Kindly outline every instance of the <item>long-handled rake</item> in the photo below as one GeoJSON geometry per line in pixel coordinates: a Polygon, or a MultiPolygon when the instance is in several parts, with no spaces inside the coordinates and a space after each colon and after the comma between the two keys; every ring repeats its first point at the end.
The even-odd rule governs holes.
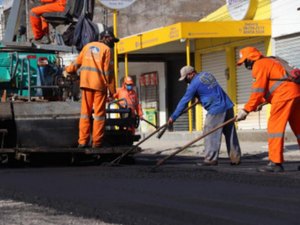
{"type": "Polygon", "coordinates": [[[166,124],[163,125],[153,132],[146,137],[131,148],[126,151],[119,156],[115,159],[111,161],[111,162],[107,164],[109,166],[118,165],[122,159],[136,149],[136,148],[147,140],[155,134],[157,133],[166,126],[168,125],[166,124]]]}
{"type": "MultiPolygon", "coordinates": [[[[193,103],[180,114],[180,116],[184,113],[186,113],[189,109],[193,108],[197,103],[198,105],[198,99],[193,103]]],[[[165,127],[158,133],[157,138],[160,139],[168,128],[168,126],[165,127]]]]}
{"type": "MultiPolygon", "coordinates": [[[[106,165],[110,166],[117,165],[118,165],[123,158],[129,154],[134,150],[140,145],[143,143],[155,134],[162,130],[167,128],[168,124],[166,123],[158,128],[153,132],[146,137],[131,148],[126,151],[123,153],[118,157],[106,165]]],[[[194,107],[198,102],[199,101],[195,101],[192,105],[186,108],[180,115],[180,116],[186,112],[190,109],[194,107]]]]}
{"type": "Polygon", "coordinates": [[[176,151],[162,159],[158,161],[154,167],[150,170],[153,172],[161,165],[167,160],[181,152],[193,144],[205,137],[221,128],[230,123],[235,121],[236,120],[236,116],[232,118],[219,125],[206,133],[198,137],[185,145],[176,151]]]}

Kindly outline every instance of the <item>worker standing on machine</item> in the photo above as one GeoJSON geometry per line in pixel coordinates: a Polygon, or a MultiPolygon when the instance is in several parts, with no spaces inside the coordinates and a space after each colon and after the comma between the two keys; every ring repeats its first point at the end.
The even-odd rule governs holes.
{"type": "Polygon", "coordinates": [[[82,95],[81,100],[81,112],[79,126],[79,133],[78,148],[85,148],[89,146],[90,138],[90,119],[92,115],[92,110],[94,116],[92,138],[92,147],[95,148],[101,147],[104,134],[107,97],[112,99],[114,92],[115,94],[114,60],[112,47],[114,47],[114,43],[119,41],[110,30],[104,30],[100,35],[100,41],[88,43],[84,47],[75,61],[64,70],[68,73],[73,73],[80,69],[80,86],[82,95]]]}
{"type": "MultiPolygon", "coordinates": [[[[180,75],[179,81],[184,81],[189,84],[187,89],[184,95],[181,99],[172,115],[168,118],[168,126],[172,126],[173,123],[179,116],[187,106],[188,102],[192,100],[195,96],[207,111],[204,128],[204,133],[207,133],[218,125],[234,117],[233,103],[218,83],[214,76],[210,73],[204,72],[197,73],[193,66],[184,66],[180,71],[181,77],[180,75]]],[[[221,145],[222,133],[224,134],[226,143],[227,151],[232,165],[239,165],[240,163],[241,152],[238,138],[234,122],[232,122],[214,132],[206,137],[204,141],[205,148],[203,153],[205,154],[203,163],[198,163],[199,166],[214,166],[218,165],[218,158],[221,145]]]]}
{"type": "Polygon", "coordinates": [[[257,108],[266,103],[270,103],[271,105],[270,116],[268,120],[268,137],[269,163],[265,166],[260,167],[256,170],[260,172],[283,172],[284,170],[282,164],[284,160],[283,156],[284,140],[284,132],[288,121],[297,139],[300,148],[300,85],[285,79],[286,73],[285,69],[281,63],[275,59],[266,57],[257,49],[253,47],[246,47],[240,50],[240,58],[236,65],[240,65],[244,64],[247,69],[252,70],[252,92],[248,101],[238,113],[237,117],[237,121],[245,120],[249,113],[257,110],[257,108]]]}
{"type": "Polygon", "coordinates": [[[35,43],[44,44],[48,44],[50,43],[49,32],[49,26],[48,24],[42,16],[42,14],[46,13],[59,12],[63,12],[65,8],[67,0],[41,0],[39,1],[43,4],[32,8],[30,12],[30,21],[33,34],[34,37],[33,42],[35,43]]]}
{"type": "MultiPolygon", "coordinates": [[[[114,98],[120,99],[119,103],[121,107],[127,107],[131,109],[131,115],[134,119],[137,115],[141,121],[142,118],[143,120],[143,112],[141,106],[139,102],[138,96],[135,90],[134,89],[134,82],[131,76],[126,76],[123,83],[121,88],[118,88],[116,93],[114,94],[114,98]]],[[[135,133],[135,127],[133,126],[130,128],[133,134],[135,133]]]]}

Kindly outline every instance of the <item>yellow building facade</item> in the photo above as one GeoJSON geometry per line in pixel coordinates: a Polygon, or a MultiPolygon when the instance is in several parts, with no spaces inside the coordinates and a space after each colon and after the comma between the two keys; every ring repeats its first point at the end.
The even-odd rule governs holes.
{"type": "MultiPolygon", "coordinates": [[[[186,64],[193,64],[198,71],[208,71],[214,74],[222,87],[227,93],[235,104],[235,110],[237,110],[245,104],[250,94],[251,80],[251,76],[249,71],[242,67],[237,67],[236,62],[238,58],[238,53],[240,49],[246,46],[255,46],[268,56],[271,52],[271,0],[227,0],[227,4],[217,10],[199,21],[193,22],[183,22],[170,25],[127,37],[121,39],[117,48],[118,54],[124,54],[126,63],[128,54],[133,54],[141,52],[146,52],[150,49],[153,53],[159,49],[170,49],[174,50],[179,43],[185,43],[186,59],[186,64]]],[[[244,123],[239,124],[239,129],[262,129],[266,128],[267,120],[267,108],[258,113],[251,113],[244,123]]],[[[204,119],[206,112],[198,105],[195,111],[196,114],[194,123],[192,123],[192,115],[189,113],[189,130],[202,130],[204,119]]]]}

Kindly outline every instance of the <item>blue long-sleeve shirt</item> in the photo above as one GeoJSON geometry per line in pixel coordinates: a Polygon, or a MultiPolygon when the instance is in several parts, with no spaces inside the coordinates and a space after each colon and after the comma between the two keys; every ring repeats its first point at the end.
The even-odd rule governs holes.
{"type": "Polygon", "coordinates": [[[193,78],[184,95],[179,102],[175,110],[171,116],[172,120],[174,121],[178,118],[182,111],[186,108],[188,103],[193,97],[197,97],[202,105],[209,114],[216,114],[224,112],[233,107],[233,103],[224,91],[215,78],[211,73],[205,72],[201,72],[196,75],[193,78]]]}

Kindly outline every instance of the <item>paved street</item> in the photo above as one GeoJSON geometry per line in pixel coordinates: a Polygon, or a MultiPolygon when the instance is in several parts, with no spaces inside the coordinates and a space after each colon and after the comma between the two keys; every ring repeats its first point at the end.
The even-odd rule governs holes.
{"type": "Polygon", "coordinates": [[[158,160],[185,144],[187,140],[178,141],[168,140],[166,135],[165,139],[158,140],[152,139],[142,145],[144,152],[135,155],[135,164],[112,167],[101,165],[92,165],[70,166],[65,165],[55,166],[48,165],[39,167],[2,168],[0,172],[1,181],[0,186],[0,209],[1,224],[5,225],[22,224],[38,224],[45,225],[56,224],[108,224],[149,225],[156,224],[169,225],[204,224],[231,225],[240,224],[255,225],[259,224],[286,225],[299,224],[300,197],[300,172],[296,169],[300,165],[299,150],[296,150],[295,143],[287,143],[285,156],[287,160],[285,164],[286,173],[277,174],[262,174],[256,172],[256,167],[265,164],[267,159],[266,149],[266,142],[242,142],[243,150],[242,164],[238,166],[230,166],[223,145],[218,167],[201,168],[194,164],[201,159],[203,147],[201,142],[196,144],[179,155],[169,160],[155,171],[151,170],[158,160]]]}

